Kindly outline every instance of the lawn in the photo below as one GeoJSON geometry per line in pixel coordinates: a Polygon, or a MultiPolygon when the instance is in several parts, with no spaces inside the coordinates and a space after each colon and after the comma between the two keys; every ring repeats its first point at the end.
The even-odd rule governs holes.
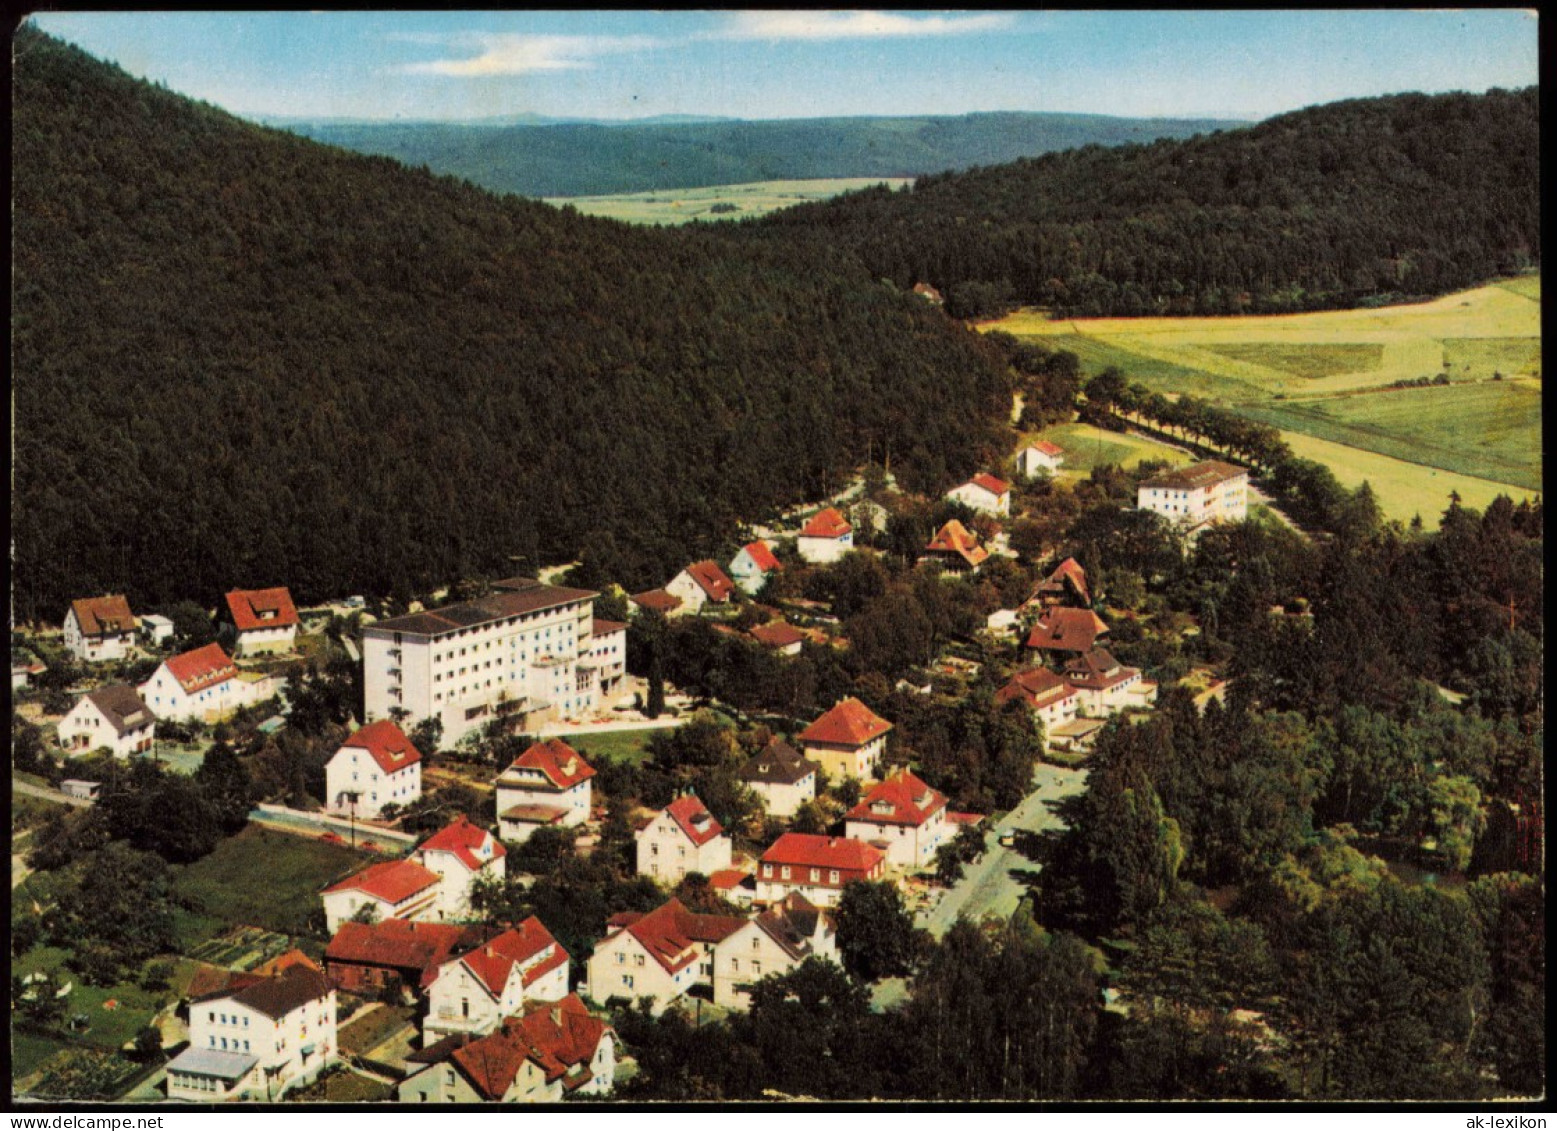
{"type": "Polygon", "coordinates": [[[1445,371],[1454,379],[1487,379],[1499,374],[1505,376],[1540,376],[1543,343],[1539,337],[1490,337],[1486,338],[1448,338],[1443,341],[1443,363],[1445,371]]]}
{"type": "Polygon", "coordinates": [[[13,1029],[11,1037],[12,1075],[13,1081],[19,1081],[32,1075],[57,1053],[70,1046],[54,1038],[13,1029]]]}
{"type": "Polygon", "coordinates": [[[375,1008],[367,1008],[355,1018],[339,1030],[338,1045],[343,1052],[366,1056],[397,1033],[415,1021],[416,1010],[409,1006],[388,1006],[380,1005],[375,1008]]]}
{"type": "Polygon", "coordinates": [[[65,804],[14,792],[11,803],[12,824],[11,826],[13,837],[24,830],[34,828],[42,823],[49,815],[68,809],[65,804]]]}
{"type": "Polygon", "coordinates": [[[648,760],[647,742],[658,730],[651,729],[607,731],[585,736],[565,736],[564,740],[576,749],[588,761],[599,758],[636,765],[648,760]]]}
{"type": "Polygon", "coordinates": [[[895,189],[911,182],[911,178],[877,178],[865,177],[757,182],[731,185],[659,190],[613,195],[546,199],[555,206],[571,206],[580,212],[638,224],[675,225],[695,220],[737,219],[756,216],[807,201],[822,199],[884,183],[895,189]],[[713,211],[719,205],[727,206],[720,211],[713,211]]]}
{"type": "Polygon", "coordinates": [[[1095,467],[1110,464],[1130,468],[1145,460],[1160,460],[1175,464],[1188,464],[1193,458],[1184,452],[1146,437],[1104,430],[1090,425],[1077,423],[1053,426],[1040,432],[1024,434],[1020,443],[1024,445],[1034,439],[1043,439],[1059,445],[1065,452],[1061,473],[1085,474],[1095,467]]]}
{"type": "Polygon", "coordinates": [[[306,920],[322,906],[318,895],[322,887],[373,860],[372,855],[316,839],[279,832],[251,824],[235,836],[222,841],[212,853],[180,870],[174,883],[177,893],[198,900],[201,914],[225,926],[252,925],[287,934],[303,934],[306,920]]]}

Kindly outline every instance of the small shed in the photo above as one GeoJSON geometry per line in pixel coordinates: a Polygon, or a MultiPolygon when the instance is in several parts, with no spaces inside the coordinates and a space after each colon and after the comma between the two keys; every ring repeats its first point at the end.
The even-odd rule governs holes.
{"type": "Polygon", "coordinates": [[[90,801],[95,801],[99,797],[101,786],[100,782],[77,779],[67,779],[61,782],[61,790],[68,796],[90,801]]]}
{"type": "Polygon", "coordinates": [[[147,614],[140,617],[140,625],[142,633],[150,644],[159,646],[171,640],[174,634],[174,625],[170,618],[157,614],[147,614]]]}

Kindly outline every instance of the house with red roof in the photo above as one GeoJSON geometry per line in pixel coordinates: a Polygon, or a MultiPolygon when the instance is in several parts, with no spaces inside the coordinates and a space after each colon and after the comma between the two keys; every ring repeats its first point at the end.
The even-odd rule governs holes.
{"type": "Polygon", "coordinates": [[[156,718],[135,689],[125,684],[114,684],[86,693],[60,721],[57,732],[60,745],[68,754],[79,754],[106,747],[118,758],[127,758],[132,754],[150,749],[153,743],[156,718]]]}
{"type": "Polygon", "coordinates": [[[731,866],[732,842],[719,823],[693,792],[677,797],[665,810],[654,814],[635,834],[636,844],[637,873],[673,886],[693,871],[707,876],[731,866]]]}
{"type": "Polygon", "coordinates": [[[655,612],[667,618],[683,615],[691,611],[680,598],[673,595],[663,588],[658,588],[630,595],[629,601],[637,612],[655,612]]]}
{"type": "Polygon", "coordinates": [[[810,957],[839,962],[835,923],[831,915],[794,892],[750,919],[715,947],[713,996],[715,1004],[742,1011],[750,1007],[752,988],[764,978],[788,973],[810,957]]]}
{"type": "Polygon", "coordinates": [[[215,722],[274,693],[274,682],[254,673],[241,673],[219,644],[214,643],[165,659],[149,679],[138,688],[144,702],[159,719],[215,722]]]}
{"type": "Polygon", "coordinates": [[[947,493],[946,498],[965,504],[977,512],[1007,517],[1010,512],[1010,498],[1011,484],[989,473],[981,472],[947,493]]]}
{"type": "Polygon", "coordinates": [[[591,780],[596,771],[560,737],[534,743],[497,778],[496,789],[499,835],[510,844],[520,844],[541,826],[578,827],[589,819],[592,801],[591,780]]]}
{"type": "Polygon", "coordinates": [[[1055,607],[1044,610],[1034,623],[1026,640],[1026,647],[1034,651],[1052,653],[1062,657],[1080,655],[1091,650],[1099,639],[1107,635],[1109,631],[1107,624],[1090,609],[1055,607]]]}
{"type": "Polygon", "coordinates": [[[920,560],[939,563],[944,569],[953,572],[974,572],[989,558],[989,551],[980,544],[978,538],[958,520],[952,519],[945,524],[927,544],[920,560]]]}
{"type": "Polygon", "coordinates": [[[1061,605],[1084,609],[1092,606],[1092,597],[1084,569],[1074,558],[1068,557],[1061,562],[1037,587],[1033,595],[1024,607],[1035,604],[1042,609],[1061,605]]]}
{"type": "Polygon", "coordinates": [[[904,767],[891,774],[868,792],[861,802],[847,813],[845,819],[845,835],[884,851],[889,865],[912,871],[928,867],[933,861],[936,850],[951,839],[955,831],[947,817],[947,798],[904,767]]]}
{"type": "Polygon", "coordinates": [[[1156,684],[1144,679],[1141,670],[1121,664],[1105,649],[1098,647],[1066,662],[1064,666],[1065,679],[1078,692],[1082,714],[1093,717],[1106,717],[1128,706],[1146,706],[1155,700],[1156,684]]]}
{"type": "Polygon", "coordinates": [[[728,605],[736,590],[735,584],[717,563],[711,560],[703,560],[690,565],[683,570],[665,586],[664,591],[682,602],[685,612],[697,613],[706,605],[728,605]]]}
{"type": "Polygon", "coordinates": [[[781,655],[798,655],[802,650],[807,636],[799,630],[782,619],[756,626],[748,630],[748,636],[757,643],[781,655]]]}
{"type": "Polygon", "coordinates": [[[857,839],[789,832],[781,836],[761,857],[757,877],[757,902],[772,905],[797,892],[818,907],[829,908],[836,905],[844,886],[854,880],[874,881],[883,878],[886,866],[885,851],[857,839]]]}
{"type": "Polygon", "coordinates": [[[674,898],[649,913],[623,912],[609,918],[605,937],[597,944],[588,964],[588,995],[601,1004],[614,997],[635,1001],[646,996],[652,999],[655,1014],[695,986],[714,987],[714,953],[718,945],[742,927],[746,921],[743,917],[694,913],[674,898]]]}
{"type": "Polygon", "coordinates": [[[1016,453],[1015,461],[1018,473],[1022,478],[1028,478],[1045,473],[1053,475],[1064,462],[1064,451],[1060,446],[1045,440],[1035,440],[1016,453]]]}
{"type": "Polygon", "coordinates": [[[866,779],[873,777],[886,745],[886,736],[893,724],[879,716],[857,698],[851,697],[841,701],[802,731],[798,737],[805,757],[819,765],[833,782],[847,777],[866,779]]]}
{"type": "Polygon", "coordinates": [[[440,965],[428,988],[429,1008],[423,1023],[424,1047],[454,1033],[488,1033],[498,1027],[504,1017],[520,1012],[528,1003],[557,1001],[568,995],[568,953],[536,917],[532,916],[475,948],[440,965]]]}
{"type": "Polygon", "coordinates": [[[441,965],[453,957],[478,947],[497,932],[486,925],[431,922],[393,918],[371,923],[348,920],[340,924],[327,947],[324,958],[326,972],[337,988],[362,996],[376,996],[389,986],[401,987],[409,997],[427,990],[441,965]]]}
{"type": "Polygon", "coordinates": [[[506,847],[487,830],[472,823],[462,813],[457,819],[425,840],[410,854],[410,858],[441,877],[440,918],[458,920],[470,917],[470,892],[478,879],[484,877],[501,881],[506,875],[506,847]]]}
{"type": "Polygon", "coordinates": [[[781,564],[766,541],[756,540],[743,546],[731,560],[728,571],[729,575],[743,592],[754,597],[761,591],[772,573],[782,570],[781,564]]]}
{"type": "Polygon", "coordinates": [[[813,563],[826,563],[836,561],[853,549],[853,527],[836,508],[828,507],[816,514],[803,526],[797,539],[797,552],[803,560],[813,563]]]}
{"type": "Polygon", "coordinates": [[[326,765],[326,808],[331,813],[350,813],[357,817],[375,820],[387,804],[407,805],[421,797],[422,754],[394,721],[383,719],[366,725],[348,737],[326,765]]]}
{"type": "Polygon", "coordinates": [[[616,1055],[614,1030],[602,1020],[592,1016],[576,993],[555,1002],[538,1004],[519,1017],[507,1017],[493,1033],[477,1037],[467,1033],[453,1034],[406,1057],[407,1075],[398,1086],[397,1097],[402,1104],[443,1103],[554,1103],[574,1095],[605,1095],[613,1089],[616,1055]]]}
{"type": "Polygon", "coordinates": [[[393,918],[412,920],[437,921],[440,917],[441,876],[411,859],[397,859],[375,863],[325,888],[322,894],[328,931],[333,934],[346,920],[361,916],[372,922],[393,918]]]}
{"type": "Polygon", "coordinates": [[[995,702],[1002,705],[1014,700],[1022,702],[1043,721],[1046,737],[1059,727],[1075,719],[1081,707],[1082,698],[1067,680],[1043,667],[1034,667],[1017,672],[995,695],[995,702]]]}
{"type": "Polygon", "coordinates": [[[288,589],[283,587],[255,590],[234,590],[225,595],[229,618],[236,631],[235,656],[246,656],[292,651],[299,624],[299,618],[288,589]]]}
{"type": "Polygon", "coordinates": [[[133,646],[137,623],[125,595],[108,595],[99,597],[74,600],[66,615],[63,628],[63,641],[68,653],[83,663],[107,662],[125,658],[133,646]]]}

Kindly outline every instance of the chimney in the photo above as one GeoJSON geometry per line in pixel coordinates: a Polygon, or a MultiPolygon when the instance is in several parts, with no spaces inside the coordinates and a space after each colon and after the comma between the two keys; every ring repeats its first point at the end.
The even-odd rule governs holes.
{"type": "Polygon", "coordinates": [[[550,1010],[552,1023],[559,1028],[561,1027],[561,1018],[562,1012],[559,1006],[554,1005],[550,1010]]]}
{"type": "Polygon", "coordinates": [[[492,947],[489,945],[485,947],[485,953],[486,957],[491,958],[495,957],[494,951],[492,947]]]}

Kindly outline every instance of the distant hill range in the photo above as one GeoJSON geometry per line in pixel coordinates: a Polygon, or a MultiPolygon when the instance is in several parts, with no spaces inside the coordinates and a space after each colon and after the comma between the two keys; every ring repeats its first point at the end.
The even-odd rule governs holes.
{"type": "Polygon", "coordinates": [[[1442,293],[1540,264],[1540,139],[1538,91],[1530,89],[1479,94],[1403,95],[1338,102],[1286,114],[1241,130],[1109,149],[1091,147],[962,172],[920,178],[910,190],[871,189],[776,212],[741,229],[785,240],[814,239],[838,252],[854,250],[871,274],[908,286],[926,280],[946,294],[948,311],[966,317],[997,313],[1012,303],[1041,305],[1068,315],[1214,314],[1300,311],[1442,293]]]}
{"type": "Polygon", "coordinates": [[[909,177],[1013,160],[1086,145],[1110,146],[1245,127],[1247,122],[1209,119],[1136,119],[1095,115],[1013,112],[941,117],[860,117],[758,121],[653,119],[609,123],[556,121],[441,123],[381,123],[268,120],[303,136],[358,152],[384,156],[462,178],[494,191],[536,197],[585,196],[779,180],[872,176],[909,177]]]}

